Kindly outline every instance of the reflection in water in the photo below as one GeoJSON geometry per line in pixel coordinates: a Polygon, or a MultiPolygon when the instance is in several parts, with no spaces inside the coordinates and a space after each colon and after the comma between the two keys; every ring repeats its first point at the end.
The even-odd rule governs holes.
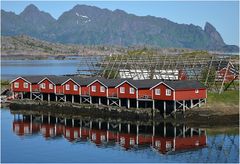
{"type": "Polygon", "coordinates": [[[101,147],[112,147],[120,145],[125,150],[139,150],[147,148],[151,148],[156,151],[162,154],[167,154],[176,153],[184,151],[188,151],[205,147],[207,144],[207,140],[206,131],[203,129],[190,128],[182,124],[173,126],[171,123],[161,123],[154,125],[145,125],[125,123],[104,122],[86,119],[75,119],[59,118],[50,116],[36,115],[26,115],[18,114],[14,115],[13,126],[13,130],[18,136],[40,134],[47,139],[54,139],[64,137],[70,142],[91,142],[101,147]]]}

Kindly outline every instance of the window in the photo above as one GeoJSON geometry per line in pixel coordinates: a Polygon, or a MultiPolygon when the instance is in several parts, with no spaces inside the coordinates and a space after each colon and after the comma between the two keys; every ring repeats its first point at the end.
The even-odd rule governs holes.
{"type": "Polygon", "coordinates": [[[28,88],[28,83],[24,82],[24,88],[28,88]]]}
{"type": "Polygon", "coordinates": [[[155,95],[160,95],[160,89],[155,89],[155,95]]]}
{"type": "Polygon", "coordinates": [[[199,90],[197,89],[196,88],[195,93],[199,93],[199,90]]]}
{"type": "Polygon", "coordinates": [[[105,92],[105,87],[104,86],[100,86],[100,92],[105,92]]]}
{"type": "Polygon", "coordinates": [[[166,96],[171,96],[171,90],[170,89],[166,89],[166,96]]]}
{"type": "Polygon", "coordinates": [[[134,88],[130,87],[130,94],[134,94],[134,88]]]}
{"type": "Polygon", "coordinates": [[[49,89],[53,89],[53,84],[49,84],[49,89]]]}
{"type": "Polygon", "coordinates": [[[92,86],[92,88],[91,86],[92,92],[96,92],[96,86],[92,86]]]}
{"type": "Polygon", "coordinates": [[[68,84],[66,84],[66,90],[70,90],[70,85],[68,84]]]}
{"type": "Polygon", "coordinates": [[[41,86],[42,89],[45,89],[45,83],[42,83],[41,86]]]}
{"type": "Polygon", "coordinates": [[[124,87],[120,87],[120,93],[125,93],[125,88],[124,87]]]}
{"type": "Polygon", "coordinates": [[[19,83],[17,82],[14,83],[14,88],[19,88],[19,83]]]}
{"type": "Polygon", "coordinates": [[[78,91],[78,86],[76,85],[74,85],[74,91],[78,91]]]}

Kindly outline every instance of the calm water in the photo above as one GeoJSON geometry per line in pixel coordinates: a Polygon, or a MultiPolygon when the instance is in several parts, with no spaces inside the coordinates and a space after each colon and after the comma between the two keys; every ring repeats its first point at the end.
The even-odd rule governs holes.
{"type": "Polygon", "coordinates": [[[12,79],[20,75],[58,75],[69,74],[73,74],[77,73],[77,70],[80,65],[80,63],[85,59],[78,58],[76,58],[73,60],[68,59],[64,60],[2,60],[1,63],[1,78],[4,79],[12,79]]]}
{"type": "Polygon", "coordinates": [[[239,135],[233,134],[227,134],[223,133],[215,135],[211,135],[208,129],[196,128],[192,128],[182,124],[174,125],[161,123],[154,125],[142,125],[130,124],[122,122],[118,123],[111,122],[97,121],[97,119],[77,118],[73,119],[69,118],[37,115],[33,113],[29,114],[14,111],[10,112],[9,108],[3,108],[1,111],[1,128],[2,162],[69,162],[143,162],[147,163],[152,162],[233,162],[239,162],[239,135]]]}

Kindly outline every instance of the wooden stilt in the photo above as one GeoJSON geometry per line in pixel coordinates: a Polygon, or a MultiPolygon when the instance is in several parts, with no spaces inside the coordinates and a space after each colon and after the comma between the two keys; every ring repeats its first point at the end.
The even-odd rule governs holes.
{"type": "Polygon", "coordinates": [[[79,101],[81,105],[82,102],[82,98],[83,97],[79,96],[79,101]]]}
{"type": "Polygon", "coordinates": [[[164,122],[164,137],[166,137],[166,122],[164,122]]]}
{"type": "Polygon", "coordinates": [[[66,102],[66,95],[64,95],[64,102],[66,102]]]}
{"type": "Polygon", "coordinates": [[[90,129],[92,129],[92,121],[90,121],[90,129]]]}
{"type": "Polygon", "coordinates": [[[190,102],[191,100],[191,108],[193,108],[193,100],[191,98],[190,102]]]}
{"type": "Polygon", "coordinates": [[[101,105],[101,98],[99,96],[98,101],[99,105],[101,105]]]}
{"type": "Polygon", "coordinates": [[[101,128],[101,121],[99,121],[99,131],[101,128]]]}
{"type": "Polygon", "coordinates": [[[74,95],[72,95],[72,103],[74,103],[74,95]]]}
{"type": "Polygon", "coordinates": [[[130,133],[130,124],[128,124],[128,133],[130,133]]]}
{"type": "Polygon", "coordinates": [[[155,106],[155,100],[153,100],[152,103],[153,116],[154,118],[155,116],[155,111],[156,113],[155,106]]]}
{"type": "Polygon", "coordinates": [[[57,95],[55,95],[55,100],[57,103],[58,98],[57,100],[57,95]]]}
{"type": "Polygon", "coordinates": [[[30,92],[30,100],[32,100],[32,92],[30,92]]]}
{"type": "Polygon", "coordinates": [[[43,94],[41,94],[41,101],[43,101],[43,94]]]}
{"type": "Polygon", "coordinates": [[[129,110],[130,106],[130,99],[127,99],[127,107],[129,110]]]}
{"type": "Polygon", "coordinates": [[[197,100],[199,101],[198,107],[201,107],[201,99],[197,100]]]}
{"type": "Polygon", "coordinates": [[[119,107],[121,107],[121,99],[119,97],[119,107]]]}
{"type": "Polygon", "coordinates": [[[136,132],[137,130],[136,141],[137,146],[139,142],[139,125],[137,123],[136,132]]]}
{"type": "Polygon", "coordinates": [[[107,104],[109,107],[109,98],[107,98],[107,104]]]}
{"type": "Polygon", "coordinates": [[[163,114],[164,120],[166,117],[166,101],[162,102],[164,103],[163,107],[164,109],[164,113],[163,114]]]}
{"type": "Polygon", "coordinates": [[[139,106],[139,100],[137,98],[136,103],[136,107],[138,110],[139,106]]]}
{"type": "Polygon", "coordinates": [[[183,100],[183,115],[185,119],[185,111],[186,107],[185,104],[185,100],[183,100]]]}
{"type": "Polygon", "coordinates": [[[90,98],[89,103],[92,104],[92,97],[90,95],[90,98]]]}
{"type": "Polygon", "coordinates": [[[176,111],[177,113],[176,108],[176,101],[174,99],[174,117],[176,120],[176,111]]]}
{"type": "Polygon", "coordinates": [[[50,124],[51,120],[50,115],[48,115],[48,124],[50,124]]]}
{"type": "Polygon", "coordinates": [[[48,103],[50,100],[50,94],[48,94],[48,103]]]}
{"type": "Polygon", "coordinates": [[[119,132],[121,132],[121,123],[119,123],[119,132]]]}
{"type": "Polygon", "coordinates": [[[74,119],[72,119],[72,127],[74,127],[74,119]]]}

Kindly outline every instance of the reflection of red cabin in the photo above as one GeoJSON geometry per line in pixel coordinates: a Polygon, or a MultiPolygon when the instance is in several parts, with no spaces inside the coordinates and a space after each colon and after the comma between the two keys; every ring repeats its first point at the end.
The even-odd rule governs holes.
{"type": "Polygon", "coordinates": [[[42,124],[41,127],[41,132],[42,134],[45,138],[54,137],[56,136],[55,127],[55,125],[51,124],[42,124]]]}
{"type": "Polygon", "coordinates": [[[89,131],[91,132],[90,133],[91,141],[93,141],[96,145],[100,145],[100,144],[107,141],[107,131],[103,130],[98,130],[93,129],[89,131]]]}
{"type": "Polygon", "coordinates": [[[120,133],[119,136],[119,142],[121,146],[122,144],[122,148],[123,147],[127,150],[134,146],[135,144],[136,146],[136,136],[137,135],[133,134],[120,133]]]}
{"type": "Polygon", "coordinates": [[[14,121],[13,124],[13,130],[16,134],[21,136],[23,135],[37,133],[40,129],[40,125],[35,123],[32,123],[32,126],[30,122],[20,121],[14,121]]]}
{"type": "Polygon", "coordinates": [[[163,154],[164,154],[170,151],[180,151],[189,149],[200,148],[204,146],[206,146],[206,136],[204,135],[199,136],[195,135],[197,136],[188,137],[184,138],[180,137],[173,138],[155,137],[154,137],[153,141],[152,146],[163,154]]]}
{"type": "Polygon", "coordinates": [[[80,129],[77,127],[65,127],[65,130],[63,131],[64,137],[70,141],[70,142],[75,140],[79,138],[80,136],[80,129]]]}

